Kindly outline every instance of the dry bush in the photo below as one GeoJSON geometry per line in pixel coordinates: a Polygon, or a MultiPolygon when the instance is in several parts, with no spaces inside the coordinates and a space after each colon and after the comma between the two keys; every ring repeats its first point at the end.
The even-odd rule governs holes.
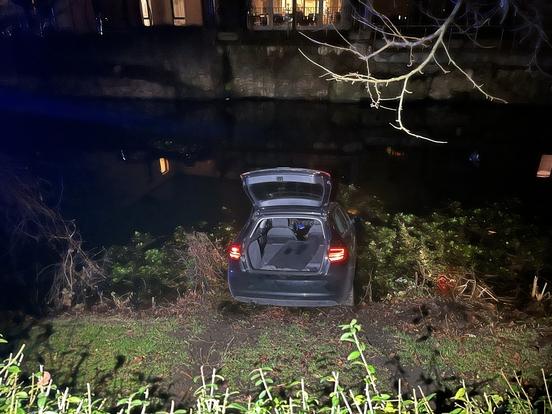
{"type": "Polygon", "coordinates": [[[130,292],[124,295],[116,295],[116,293],[115,292],[111,292],[111,300],[115,309],[119,312],[130,311],[131,307],[131,303],[133,295],[133,292],[130,292]]]}
{"type": "Polygon", "coordinates": [[[475,274],[464,269],[449,269],[446,274],[439,274],[434,282],[434,284],[442,295],[449,296],[454,300],[470,306],[495,311],[498,306],[513,306],[517,303],[517,298],[513,296],[498,295],[489,284],[475,274]]]}
{"type": "Polygon", "coordinates": [[[187,248],[186,252],[187,258],[187,274],[190,290],[197,293],[208,294],[220,289],[224,283],[224,278],[223,278],[226,261],[219,247],[212,242],[206,233],[198,232],[186,233],[186,242],[187,248]]]}
{"type": "Polygon", "coordinates": [[[546,281],[541,289],[539,286],[539,280],[538,276],[534,276],[531,292],[531,298],[535,301],[540,303],[541,302],[548,301],[552,300],[552,296],[551,293],[546,291],[547,289],[548,284],[546,281]]]}
{"type": "Polygon", "coordinates": [[[17,256],[18,249],[22,246],[29,246],[32,242],[34,249],[43,251],[49,258],[50,264],[40,269],[37,276],[48,278],[49,289],[46,295],[46,302],[57,308],[67,307],[84,302],[90,291],[95,290],[98,282],[104,278],[103,267],[92,252],[85,250],[81,236],[74,221],[63,218],[57,207],[53,207],[48,204],[45,188],[49,184],[33,176],[26,170],[19,168],[3,158],[0,163],[0,181],[2,188],[0,195],[0,206],[3,206],[3,216],[0,225],[8,237],[11,255],[17,256]]]}

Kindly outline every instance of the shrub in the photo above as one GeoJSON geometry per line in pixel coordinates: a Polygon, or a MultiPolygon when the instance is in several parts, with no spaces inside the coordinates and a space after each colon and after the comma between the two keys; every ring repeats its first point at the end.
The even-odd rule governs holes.
{"type": "Polygon", "coordinates": [[[386,212],[379,200],[361,193],[357,188],[350,186],[339,195],[341,202],[357,211],[366,220],[359,225],[358,250],[358,277],[370,296],[377,299],[392,293],[403,292],[420,285],[436,286],[444,293],[470,295],[495,300],[495,294],[509,295],[525,283],[529,284],[535,274],[551,275],[550,263],[546,253],[550,246],[549,240],[535,225],[527,223],[519,213],[520,207],[517,203],[496,203],[483,208],[464,208],[458,203],[452,203],[447,207],[425,215],[386,212]]]}
{"type": "Polygon", "coordinates": [[[142,302],[149,302],[152,297],[165,298],[191,291],[204,294],[211,292],[221,285],[221,277],[224,265],[224,261],[219,248],[210,239],[205,233],[184,231],[181,227],[177,227],[171,237],[165,240],[153,238],[150,234],[146,233],[135,232],[130,243],[123,246],[112,246],[107,253],[110,277],[104,289],[112,291],[117,295],[124,295],[132,292],[136,299],[142,302]]]}

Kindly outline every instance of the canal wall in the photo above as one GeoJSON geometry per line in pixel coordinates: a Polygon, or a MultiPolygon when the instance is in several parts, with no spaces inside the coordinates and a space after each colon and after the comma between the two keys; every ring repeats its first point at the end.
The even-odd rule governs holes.
{"type": "MultiPolygon", "coordinates": [[[[368,98],[364,85],[330,81],[323,77],[323,71],[302,56],[301,51],[315,61],[340,73],[345,73],[365,70],[363,62],[351,54],[324,46],[319,46],[305,40],[299,41],[258,42],[238,40],[221,42],[215,34],[196,29],[178,31],[149,31],[80,36],[56,34],[43,38],[34,37],[0,40],[0,87],[65,96],[176,99],[272,98],[277,99],[299,99],[338,102],[358,102],[368,98]]],[[[532,50],[515,49],[507,50],[481,49],[469,44],[462,46],[453,44],[451,48],[456,59],[478,84],[483,84],[488,92],[514,103],[552,103],[552,79],[541,72],[527,70],[532,50]]],[[[458,70],[445,75],[436,65],[431,65],[409,85],[409,100],[480,100],[484,99],[458,70]]],[[[411,57],[408,53],[394,51],[382,54],[370,69],[382,77],[390,77],[405,71],[411,57]]],[[[552,58],[549,54],[540,58],[541,67],[552,67],[552,58]]],[[[369,50],[370,44],[359,41],[355,46],[360,50],[369,50]]],[[[424,57],[413,55],[418,61],[424,57]]]]}

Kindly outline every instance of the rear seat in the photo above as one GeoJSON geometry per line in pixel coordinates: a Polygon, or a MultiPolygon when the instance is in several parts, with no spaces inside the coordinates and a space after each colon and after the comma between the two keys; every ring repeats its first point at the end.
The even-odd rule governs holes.
{"type": "Polygon", "coordinates": [[[267,245],[276,243],[278,244],[282,244],[289,240],[295,240],[296,238],[295,234],[288,224],[288,219],[284,218],[272,218],[272,224],[271,228],[267,231],[267,245]]]}
{"type": "Polygon", "coordinates": [[[248,256],[252,266],[255,268],[262,266],[262,261],[261,252],[258,239],[249,244],[248,251],[248,256]]]}
{"type": "Polygon", "coordinates": [[[322,227],[320,223],[316,221],[310,229],[307,235],[307,239],[310,240],[316,239],[320,244],[315,254],[312,259],[307,265],[306,267],[308,271],[318,271],[322,265],[323,260],[325,255],[325,250],[324,235],[322,227]]]}
{"type": "Polygon", "coordinates": [[[295,233],[293,231],[289,226],[288,218],[274,218],[270,220],[272,225],[267,234],[267,242],[262,257],[261,266],[265,266],[278,252],[287,241],[296,239],[295,233]]]}
{"type": "Polygon", "coordinates": [[[268,243],[284,243],[289,240],[295,240],[296,238],[295,234],[292,229],[288,228],[271,228],[267,233],[267,237],[268,243]]]}
{"type": "Polygon", "coordinates": [[[321,237],[322,239],[323,235],[323,231],[322,227],[320,223],[316,221],[312,226],[309,231],[307,235],[308,235],[308,237],[315,235],[321,237]]]}

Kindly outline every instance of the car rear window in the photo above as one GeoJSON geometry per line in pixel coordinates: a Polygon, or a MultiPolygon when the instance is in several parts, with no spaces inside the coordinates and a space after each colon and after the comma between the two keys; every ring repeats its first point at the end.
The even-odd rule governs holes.
{"type": "Polygon", "coordinates": [[[297,182],[265,182],[251,185],[251,191],[254,197],[259,200],[267,200],[281,198],[304,198],[314,200],[318,200],[322,198],[324,189],[322,185],[309,183],[297,182]]]}

